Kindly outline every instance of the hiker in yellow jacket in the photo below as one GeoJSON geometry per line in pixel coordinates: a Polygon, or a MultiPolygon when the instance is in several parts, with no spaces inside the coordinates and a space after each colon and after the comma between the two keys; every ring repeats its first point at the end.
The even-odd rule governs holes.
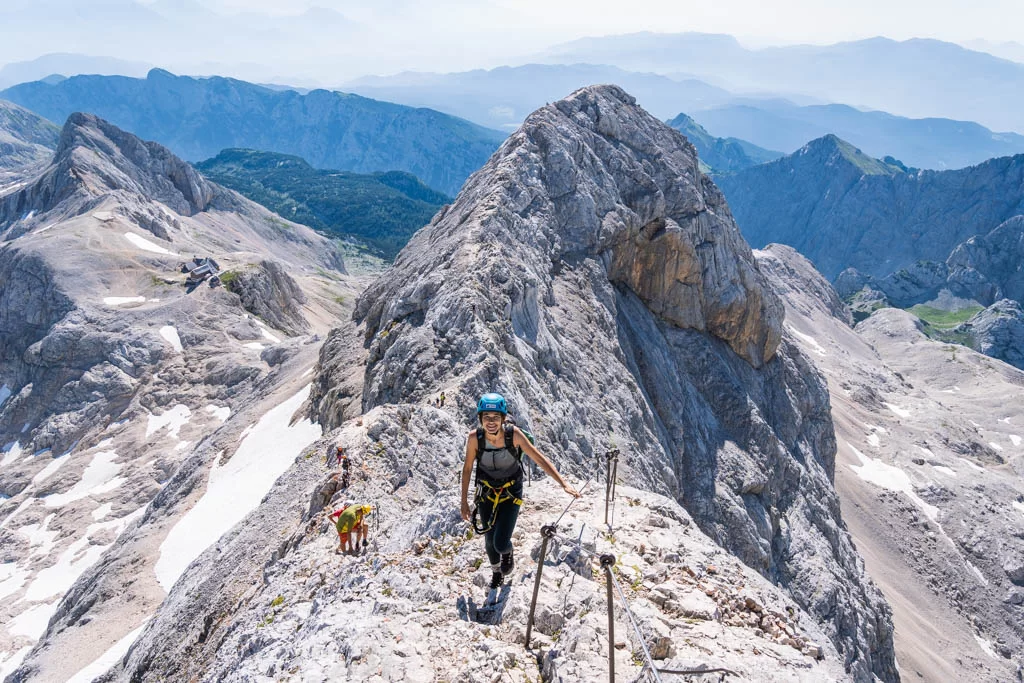
{"type": "Polygon", "coordinates": [[[336,529],[339,535],[339,543],[338,552],[356,551],[359,540],[363,547],[367,546],[367,526],[364,522],[364,517],[372,511],[372,507],[368,505],[360,505],[351,504],[342,507],[331,514],[330,518],[335,521],[336,529]],[[356,545],[352,541],[352,533],[356,534],[356,545]]]}

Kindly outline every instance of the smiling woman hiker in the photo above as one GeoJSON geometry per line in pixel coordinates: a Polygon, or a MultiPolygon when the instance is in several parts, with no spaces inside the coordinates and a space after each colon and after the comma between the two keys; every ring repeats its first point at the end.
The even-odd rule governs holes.
{"type": "Polygon", "coordinates": [[[503,395],[488,392],[478,402],[477,413],[480,426],[468,435],[465,449],[466,453],[461,482],[461,514],[464,521],[472,521],[475,530],[485,535],[485,548],[492,570],[491,589],[497,589],[514,568],[513,550],[511,540],[522,502],[523,481],[522,454],[526,454],[561,485],[566,492],[575,497],[581,495],[562,478],[549,459],[538,450],[521,430],[506,421],[507,405],[503,395]],[[470,475],[476,462],[476,486],[475,507],[471,513],[467,498],[470,475]]]}

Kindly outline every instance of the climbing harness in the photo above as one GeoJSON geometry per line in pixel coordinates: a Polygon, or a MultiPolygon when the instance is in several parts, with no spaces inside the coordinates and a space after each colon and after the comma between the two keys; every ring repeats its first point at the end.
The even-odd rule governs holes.
{"type": "Polygon", "coordinates": [[[474,530],[478,534],[485,534],[492,530],[497,520],[498,505],[512,499],[514,504],[521,506],[523,502],[521,498],[515,497],[509,491],[523,476],[522,452],[514,444],[515,423],[504,423],[502,427],[504,438],[504,448],[516,459],[518,471],[514,477],[503,481],[500,485],[482,477],[482,457],[487,450],[485,430],[479,426],[476,431],[477,447],[477,484],[471,520],[474,530]],[[484,526],[480,518],[479,507],[482,501],[491,502],[491,513],[489,522],[484,526]]]}
{"type": "Polygon", "coordinates": [[[511,499],[515,505],[521,506],[523,502],[521,498],[514,497],[508,490],[516,483],[518,478],[513,478],[497,487],[489,481],[482,479],[478,480],[474,506],[471,519],[474,530],[477,534],[485,534],[493,529],[497,519],[498,506],[511,499]],[[485,527],[480,525],[479,520],[480,503],[484,501],[491,502],[491,514],[489,522],[485,527]],[[486,488],[488,493],[483,492],[486,488]]]}

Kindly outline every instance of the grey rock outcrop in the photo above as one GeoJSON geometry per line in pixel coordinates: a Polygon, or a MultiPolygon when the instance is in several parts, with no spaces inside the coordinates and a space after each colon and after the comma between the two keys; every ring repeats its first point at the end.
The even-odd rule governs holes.
{"type": "Polygon", "coordinates": [[[853,269],[844,270],[836,280],[837,289],[844,298],[864,286],[880,289],[896,306],[905,307],[935,299],[944,288],[953,296],[988,307],[1003,298],[1024,302],[1024,214],[1005,221],[989,232],[973,236],[954,247],[944,262],[920,261],[881,278],[864,275],[853,269]]]}
{"type": "Polygon", "coordinates": [[[975,349],[986,355],[1002,360],[1024,371],[1024,312],[1017,301],[1002,299],[977,314],[959,328],[973,337],[975,349]]]}
{"type": "Polygon", "coordinates": [[[1024,299],[1024,216],[1015,216],[985,234],[972,237],[956,246],[944,262],[921,261],[882,278],[874,278],[849,267],[836,278],[836,289],[849,304],[859,322],[879,308],[891,305],[906,308],[923,303],[942,310],[953,311],[984,306],[988,308],[954,330],[958,340],[985,354],[1024,368],[1024,337],[1021,333],[1018,311],[1024,299]]]}
{"type": "Polygon", "coordinates": [[[264,260],[253,266],[242,268],[229,283],[228,289],[238,295],[244,308],[251,313],[266,320],[277,328],[296,335],[309,330],[309,324],[303,314],[301,307],[307,300],[303,291],[296,281],[279,263],[269,260],[264,260]]]}
{"type": "Polygon", "coordinates": [[[946,286],[949,275],[949,270],[945,263],[930,261],[918,261],[913,264],[888,275],[877,282],[877,287],[892,301],[902,307],[907,307],[933,299],[940,289],[946,286]]]}
{"type": "Polygon", "coordinates": [[[1002,223],[990,232],[975,236],[956,246],[946,260],[950,272],[948,278],[957,293],[977,300],[986,307],[1001,299],[1011,299],[1024,304],[1024,215],[1018,215],[1002,223]]]}
{"type": "Polygon", "coordinates": [[[605,86],[584,89],[536,112],[468,182],[454,204],[415,236],[393,265],[356,303],[356,319],[363,327],[368,355],[359,397],[339,390],[352,366],[322,353],[320,380],[311,397],[313,410],[328,427],[354,415],[341,408],[358,398],[361,413],[386,404],[425,400],[442,389],[468,422],[475,397],[487,389],[503,391],[522,420],[568,472],[591,473],[610,438],[625,451],[628,481],[680,500],[704,532],[756,570],[782,584],[825,628],[854,678],[896,680],[888,608],[868,580],[845,531],[832,485],[835,447],[825,383],[809,361],[783,334],[779,299],[767,287],[718,190],[699,170],[694,150],[683,137],[646,114],[620,88],[605,86]]]}

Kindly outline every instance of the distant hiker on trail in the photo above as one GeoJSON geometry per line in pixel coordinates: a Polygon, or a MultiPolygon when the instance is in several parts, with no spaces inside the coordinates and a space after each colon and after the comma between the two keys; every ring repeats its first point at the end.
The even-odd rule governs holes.
{"type": "Polygon", "coordinates": [[[360,540],[363,547],[367,547],[367,529],[363,518],[372,511],[372,507],[368,505],[347,504],[333,512],[330,517],[335,523],[339,538],[338,552],[357,551],[357,544],[360,540]],[[352,536],[353,532],[357,536],[356,543],[353,543],[352,536]]]}
{"type": "Polygon", "coordinates": [[[336,447],[336,451],[335,455],[337,462],[337,466],[341,466],[344,455],[344,448],[340,445],[336,447]]]}
{"type": "Polygon", "coordinates": [[[514,568],[513,548],[511,540],[522,502],[523,483],[522,454],[526,454],[561,485],[569,495],[579,497],[579,493],[563,479],[549,459],[540,452],[520,429],[507,422],[507,403],[501,394],[489,393],[482,396],[478,402],[477,413],[480,426],[468,434],[465,450],[466,454],[461,483],[461,515],[463,520],[473,523],[474,529],[485,536],[485,549],[492,568],[491,589],[497,589],[514,568]],[[470,475],[476,462],[476,493],[472,513],[467,500],[470,475]]]}
{"type": "Polygon", "coordinates": [[[347,489],[350,484],[350,462],[348,456],[343,453],[343,449],[339,445],[337,453],[338,463],[342,470],[340,488],[343,489],[347,489]]]}
{"type": "Polygon", "coordinates": [[[443,408],[445,403],[446,397],[444,392],[443,391],[440,393],[439,400],[439,407],[443,408]]]}

